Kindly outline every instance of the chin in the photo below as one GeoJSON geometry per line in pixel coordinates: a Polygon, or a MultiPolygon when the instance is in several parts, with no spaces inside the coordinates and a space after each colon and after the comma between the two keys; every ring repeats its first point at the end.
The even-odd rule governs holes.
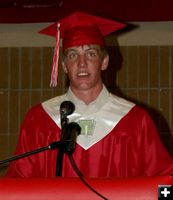
{"type": "Polygon", "coordinates": [[[93,87],[89,84],[78,84],[78,86],[77,84],[75,88],[78,90],[87,90],[92,88],[93,87]]]}

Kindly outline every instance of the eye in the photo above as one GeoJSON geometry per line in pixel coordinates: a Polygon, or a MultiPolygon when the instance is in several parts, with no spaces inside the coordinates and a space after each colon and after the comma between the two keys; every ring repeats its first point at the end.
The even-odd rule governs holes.
{"type": "Polygon", "coordinates": [[[98,55],[97,51],[95,50],[88,50],[86,54],[88,58],[96,58],[98,55]]]}
{"type": "Polygon", "coordinates": [[[66,56],[66,59],[69,60],[73,60],[77,59],[78,55],[75,51],[70,51],[72,52],[68,52],[66,56]]]}

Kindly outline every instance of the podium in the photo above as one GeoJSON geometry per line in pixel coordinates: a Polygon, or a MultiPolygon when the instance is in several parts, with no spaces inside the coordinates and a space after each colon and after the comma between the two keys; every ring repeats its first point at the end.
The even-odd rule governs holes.
{"type": "MultiPolygon", "coordinates": [[[[10,178],[0,177],[0,199],[5,200],[97,200],[102,199],[94,193],[78,178],[10,178]]],[[[157,176],[155,177],[148,177],[126,178],[85,178],[88,184],[94,188],[98,192],[110,200],[158,200],[158,185],[173,185],[173,176],[157,176]]]]}

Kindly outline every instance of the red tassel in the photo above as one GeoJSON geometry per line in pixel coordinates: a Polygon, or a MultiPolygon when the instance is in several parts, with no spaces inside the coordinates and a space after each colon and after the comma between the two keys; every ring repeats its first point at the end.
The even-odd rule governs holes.
{"type": "Polygon", "coordinates": [[[52,70],[51,74],[50,87],[55,87],[57,86],[58,72],[58,65],[59,59],[60,43],[60,23],[57,23],[57,28],[56,37],[56,41],[54,49],[53,62],[52,70]]]}

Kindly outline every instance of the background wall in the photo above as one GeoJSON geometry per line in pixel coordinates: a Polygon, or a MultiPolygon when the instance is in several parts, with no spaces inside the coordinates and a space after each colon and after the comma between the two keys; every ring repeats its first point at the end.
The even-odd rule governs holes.
{"type": "MultiPolygon", "coordinates": [[[[138,28],[119,36],[117,42],[117,36],[113,35],[107,38],[108,51],[110,54],[110,64],[108,70],[103,75],[104,81],[110,91],[119,95],[127,98],[137,103],[146,109],[150,113],[158,128],[161,138],[169,152],[173,155],[173,103],[172,105],[173,96],[173,22],[161,22],[153,23],[146,22],[144,23],[134,23],[138,28]]],[[[54,89],[49,88],[49,83],[52,61],[54,39],[37,33],[42,28],[48,24],[23,24],[17,25],[11,24],[1,24],[0,27],[0,159],[4,159],[13,154],[17,141],[20,125],[29,107],[57,95],[64,93],[67,89],[66,78],[62,71],[61,66],[60,69],[58,87],[54,89]]],[[[3,175],[6,169],[5,165],[0,167],[0,174],[3,175]]]]}

